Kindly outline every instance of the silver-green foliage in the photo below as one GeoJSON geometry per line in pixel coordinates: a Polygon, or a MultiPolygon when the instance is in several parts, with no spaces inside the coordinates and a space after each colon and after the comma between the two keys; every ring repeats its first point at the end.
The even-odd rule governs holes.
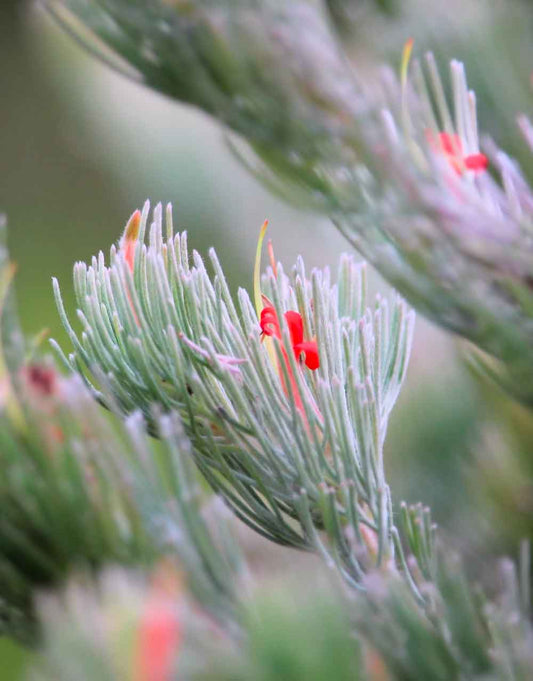
{"type": "MultiPolygon", "coordinates": [[[[490,143],[484,144],[491,163],[491,172],[458,174],[435,144],[435,133],[457,134],[465,155],[479,150],[474,95],[468,91],[462,65],[454,61],[451,66],[454,107],[451,111],[433,58],[429,56],[427,77],[416,64],[411,85],[403,91],[394,74],[388,70],[367,89],[360,86],[358,66],[346,52],[327,15],[338,4],[307,0],[239,0],[191,0],[175,2],[108,0],[50,0],[46,2],[75,35],[81,35],[80,22],[124,60],[113,62],[117,68],[127,62],[142,82],[179,100],[193,103],[214,116],[249,143],[255,154],[240,153],[250,168],[272,187],[287,194],[288,185],[302,191],[307,205],[323,209],[354,246],[417,308],[443,326],[462,335],[504,363],[507,372],[485,365],[512,393],[527,402],[533,401],[530,390],[533,361],[531,346],[533,307],[530,274],[533,262],[530,234],[533,217],[533,192],[514,160],[490,143]]],[[[523,119],[520,126],[530,147],[533,137],[529,124],[523,119]]]]}
{"type": "Polygon", "coordinates": [[[380,297],[372,308],[365,308],[365,268],[343,255],[335,284],[328,270],[315,270],[308,279],[301,259],[288,277],[278,265],[276,277],[270,269],[263,281],[263,291],[273,303],[282,326],[283,342],[271,339],[263,343],[257,316],[247,293],[240,289],[235,303],[214,250],[209,253],[212,275],[197,252],[188,254],[186,234],[173,235],[170,206],[166,218],[166,238],[162,237],[163,223],[161,206],[156,207],[147,245],[143,243],[150,206],[145,205],[132,273],[120,249],[112,248],[108,267],[102,253],[88,266],[81,262],[75,266],[74,281],[82,332],[77,335],[67,318],[56,281],[54,286],[61,317],[74,346],[74,353],[63,360],[71,370],[88,369],[94,378],[91,387],[102,402],[116,401],[125,414],[140,408],[149,419],[154,404],[179,413],[191,442],[198,466],[215,491],[223,497],[239,517],[263,535],[282,544],[317,549],[332,563],[338,563],[348,580],[359,584],[365,562],[380,565],[392,558],[399,544],[392,517],[390,493],[384,476],[383,447],[388,419],[404,378],[413,328],[413,314],[398,297],[390,302],[380,297]],[[283,313],[297,309],[302,316],[306,339],[316,337],[320,359],[320,369],[312,372],[300,364],[292,351],[283,313]],[[320,536],[319,530],[324,528],[332,541],[328,547],[320,536]],[[360,548],[369,547],[367,558],[361,559],[360,548]]]}

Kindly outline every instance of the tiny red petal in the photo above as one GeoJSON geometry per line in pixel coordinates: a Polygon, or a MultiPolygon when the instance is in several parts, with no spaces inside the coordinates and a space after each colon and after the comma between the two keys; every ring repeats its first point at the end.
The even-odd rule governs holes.
{"type": "Polygon", "coordinates": [[[449,134],[442,131],[439,135],[439,139],[441,147],[444,153],[452,156],[461,157],[463,152],[462,151],[462,145],[460,137],[456,134],[449,134]]]}
{"type": "Polygon", "coordinates": [[[464,162],[466,168],[473,171],[483,171],[487,169],[488,165],[488,159],[484,154],[480,153],[476,153],[465,157],[464,162]]]}
{"type": "MultiPolygon", "coordinates": [[[[314,370],[319,367],[319,363],[318,347],[315,341],[303,342],[303,320],[300,313],[291,310],[283,314],[289,330],[291,339],[291,346],[298,360],[304,354],[304,362],[309,369],[314,370]]],[[[267,336],[273,336],[281,340],[281,331],[278,318],[274,306],[266,306],[261,310],[260,321],[260,326],[263,333],[267,336]]],[[[283,352],[288,366],[288,358],[284,349],[283,352]]]]}
{"type": "Polygon", "coordinates": [[[428,140],[433,149],[442,153],[458,175],[462,175],[465,170],[477,172],[481,172],[486,170],[488,166],[488,159],[484,154],[480,153],[471,154],[466,156],[464,155],[462,142],[460,136],[454,133],[439,132],[436,140],[431,132],[427,132],[428,140]]]}
{"type": "Polygon", "coordinates": [[[289,330],[291,339],[291,343],[293,347],[303,341],[303,321],[301,315],[297,312],[293,311],[289,311],[284,314],[289,330]]]}
{"type": "Polygon", "coordinates": [[[294,346],[294,350],[298,357],[303,353],[305,356],[304,361],[306,366],[311,370],[315,370],[319,368],[320,364],[318,348],[316,341],[308,341],[306,342],[302,342],[294,346]]]}
{"type": "Polygon", "coordinates": [[[273,307],[265,307],[261,312],[260,322],[260,326],[263,333],[268,336],[274,336],[278,338],[281,338],[280,328],[276,312],[273,307]]]}

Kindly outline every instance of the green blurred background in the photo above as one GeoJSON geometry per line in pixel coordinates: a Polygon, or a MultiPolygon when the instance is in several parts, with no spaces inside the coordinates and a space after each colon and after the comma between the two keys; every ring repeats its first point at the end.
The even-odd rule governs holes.
{"type": "MultiPolygon", "coordinates": [[[[83,51],[31,2],[2,0],[0,7],[1,104],[0,209],[8,215],[11,256],[17,264],[17,295],[24,330],[31,336],[48,327],[51,335],[66,344],[51,295],[51,275],[59,277],[68,307],[73,308],[71,274],[73,262],[107,249],[119,238],[129,215],[147,199],[174,203],[175,225],[188,230],[192,245],[201,251],[215,245],[233,287],[251,285],[254,250],[260,225],[268,217],[277,255],[288,267],[301,252],[310,266],[334,264],[345,243],[326,219],[283,204],[252,179],[229,152],[220,126],[199,112],[166,99],[113,73],[83,51]]],[[[513,551],[517,537],[530,532],[533,492],[527,487],[516,494],[517,481],[523,480],[532,438],[529,416],[468,374],[453,339],[419,317],[407,384],[393,417],[387,445],[387,461],[394,498],[430,504],[436,520],[463,550],[474,554],[481,544],[496,552],[513,551]],[[512,451],[516,457],[503,482],[498,470],[502,459],[508,461],[512,451]],[[519,425],[511,439],[507,424],[519,425]]],[[[531,110],[531,71],[533,67],[533,13],[526,2],[448,1],[444,9],[438,1],[410,0],[383,14],[373,12],[370,2],[353,3],[354,39],[346,47],[369,74],[378,59],[396,63],[406,38],[414,36],[418,53],[431,46],[443,63],[454,57],[465,60],[470,81],[478,93],[481,127],[488,130],[525,164],[526,172],[532,170],[514,127],[514,112],[531,110]]]]}

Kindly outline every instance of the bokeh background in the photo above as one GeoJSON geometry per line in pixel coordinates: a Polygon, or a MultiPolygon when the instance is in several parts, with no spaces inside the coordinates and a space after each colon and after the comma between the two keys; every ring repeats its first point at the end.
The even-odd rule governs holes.
{"type": "MultiPolygon", "coordinates": [[[[346,245],[326,219],[279,201],[250,177],[228,150],[222,128],[199,111],[169,100],[119,76],[91,57],[56,25],[37,4],[20,0],[0,1],[0,210],[8,216],[10,250],[18,266],[16,287],[23,328],[31,336],[47,327],[51,336],[66,343],[52,299],[51,275],[59,277],[68,307],[73,308],[71,274],[73,262],[107,249],[119,238],[128,216],[147,199],[173,203],[176,226],[187,229],[193,246],[201,251],[215,245],[234,289],[251,284],[254,251],[260,224],[268,217],[277,255],[288,267],[301,252],[310,266],[333,265],[346,245]]],[[[457,341],[419,317],[407,383],[393,417],[387,445],[387,461],[394,498],[429,503],[437,522],[461,549],[482,562],[479,546],[495,553],[515,551],[517,538],[530,531],[533,495],[523,473],[533,441],[529,416],[467,371],[457,341]],[[510,422],[521,425],[512,439],[506,426],[510,422]]],[[[355,40],[348,46],[363,74],[371,78],[376,62],[398,63],[403,42],[412,35],[418,52],[431,48],[443,64],[455,57],[466,62],[469,80],[478,93],[481,126],[522,162],[527,172],[533,171],[514,127],[514,113],[532,110],[533,10],[526,0],[447,0],[413,0],[377,3],[338,3],[339,23],[353,21],[355,40]]],[[[13,670],[0,673],[0,678],[15,678],[13,670]]],[[[375,287],[384,286],[375,275],[375,287]]]]}

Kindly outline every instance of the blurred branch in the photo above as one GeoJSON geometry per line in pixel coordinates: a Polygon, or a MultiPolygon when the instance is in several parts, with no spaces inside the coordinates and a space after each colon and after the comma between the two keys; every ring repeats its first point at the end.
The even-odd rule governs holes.
{"type": "MultiPolygon", "coordinates": [[[[490,603],[480,591],[468,585],[457,559],[444,558],[435,584],[428,584],[426,592],[432,608],[426,613],[417,606],[404,582],[391,574],[374,573],[366,580],[366,591],[347,600],[322,573],[290,573],[260,586],[244,606],[243,636],[232,640],[224,630],[216,630],[183,590],[166,594],[145,581],[119,570],[103,574],[96,586],[75,579],[65,593],[39,600],[44,633],[42,652],[32,670],[31,680],[70,681],[76,669],[76,677],[85,681],[131,678],[126,670],[165,669],[164,679],[239,681],[258,679],[265,681],[324,681],[379,681],[386,680],[448,681],[466,678],[482,681],[529,681],[532,661],[533,628],[521,609],[517,571],[509,561],[501,564],[502,588],[499,601],[490,603]],[[150,636],[149,617],[153,620],[160,637],[150,636]]],[[[155,677],[140,674],[136,677],[146,681],[155,677]]]]}
{"type": "Polygon", "coordinates": [[[78,378],[62,379],[51,366],[34,364],[20,369],[16,398],[23,418],[14,422],[8,411],[0,410],[0,501],[2,512],[0,523],[0,633],[9,633],[27,640],[33,636],[33,598],[35,589],[59,585],[74,567],[95,571],[109,563],[149,566],[162,555],[177,558],[193,593],[213,615],[229,620],[234,616],[233,592],[239,572],[239,553],[220,521],[216,541],[200,514],[201,496],[190,461],[188,446],[175,419],[170,416],[154,416],[153,423],[164,443],[156,450],[147,438],[140,414],[133,414],[123,427],[110,425],[78,378]]]}

